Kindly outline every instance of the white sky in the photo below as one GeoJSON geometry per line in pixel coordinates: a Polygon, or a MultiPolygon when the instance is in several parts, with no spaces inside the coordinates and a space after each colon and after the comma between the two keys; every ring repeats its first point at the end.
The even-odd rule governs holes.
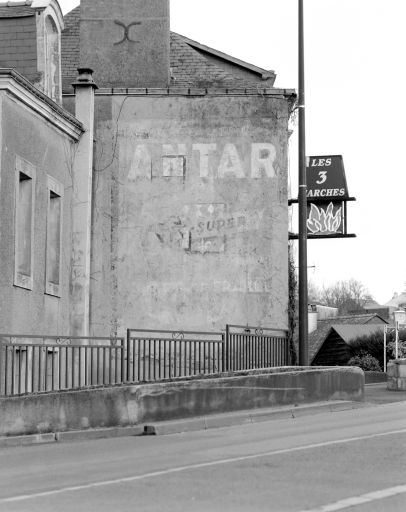
{"type": "MultiPolygon", "coordinates": [[[[357,235],[357,239],[315,240],[308,241],[308,264],[317,267],[309,270],[309,278],[318,285],[329,285],[337,280],[354,278],[364,282],[379,303],[388,302],[395,291],[401,292],[406,286],[406,239],[405,226],[406,172],[403,158],[406,110],[403,90],[406,80],[405,52],[406,48],[406,0],[304,0],[305,14],[306,106],[306,154],[311,155],[343,154],[350,195],[357,197],[357,202],[348,204],[348,231],[357,235]]],[[[277,75],[275,86],[297,89],[297,0],[171,0],[171,29],[207,45],[264,68],[276,70],[277,75]]],[[[292,144],[291,159],[292,195],[297,197],[297,149],[295,136],[292,144]]],[[[64,13],[79,4],[79,0],[58,0],[64,13]]]]}

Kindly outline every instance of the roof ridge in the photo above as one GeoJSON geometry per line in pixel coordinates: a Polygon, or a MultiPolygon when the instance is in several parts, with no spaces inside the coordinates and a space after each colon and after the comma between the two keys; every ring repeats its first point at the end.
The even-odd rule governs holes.
{"type": "Polygon", "coordinates": [[[220,59],[223,59],[231,62],[236,65],[241,67],[246,68],[253,72],[261,75],[261,77],[265,79],[270,78],[275,78],[275,74],[274,70],[269,70],[252,64],[231,55],[206,45],[192,39],[176,32],[171,31],[171,33],[182,38],[184,42],[190,46],[202,52],[211,54],[220,59]]]}

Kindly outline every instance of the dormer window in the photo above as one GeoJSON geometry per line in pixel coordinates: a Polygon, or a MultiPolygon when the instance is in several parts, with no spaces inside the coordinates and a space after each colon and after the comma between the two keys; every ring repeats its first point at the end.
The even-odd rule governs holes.
{"type": "Polygon", "coordinates": [[[57,0],[33,0],[31,6],[36,11],[37,41],[38,67],[39,77],[37,84],[50,98],[58,103],[62,103],[61,59],[61,33],[64,27],[62,13],[57,0]]]}

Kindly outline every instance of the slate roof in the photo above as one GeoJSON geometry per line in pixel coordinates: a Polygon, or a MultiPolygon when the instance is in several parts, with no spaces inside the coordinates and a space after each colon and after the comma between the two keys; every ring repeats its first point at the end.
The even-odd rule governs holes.
{"type": "MultiPolygon", "coordinates": [[[[209,53],[211,49],[171,31],[170,36],[170,53],[171,85],[177,87],[193,87],[204,88],[208,87],[223,88],[255,88],[259,85],[263,87],[272,87],[275,77],[274,73],[247,64],[246,69],[252,73],[252,79],[249,80],[233,74],[227,71],[220,66],[215,64],[205,57],[203,53],[193,48],[200,47],[209,53]],[[264,81],[263,76],[268,78],[264,81]]],[[[79,63],[79,39],[80,5],[64,16],[65,29],[62,33],[62,67],[63,91],[71,90],[71,84],[76,80],[79,63]]],[[[228,64],[244,66],[243,62],[231,57],[227,60],[227,55],[211,50],[217,56],[221,55],[228,64]]]]}
{"type": "Polygon", "coordinates": [[[383,332],[385,324],[376,324],[350,325],[347,324],[343,325],[333,325],[332,327],[343,340],[349,345],[351,345],[351,342],[360,337],[370,335],[379,330],[383,332]]]}
{"type": "Polygon", "coordinates": [[[0,18],[8,18],[27,17],[35,15],[35,10],[29,6],[25,5],[14,5],[10,4],[10,5],[0,6],[0,18]]]}
{"type": "Polygon", "coordinates": [[[319,321],[317,329],[309,334],[308,339],[310,365],[332,329],[333,327],[338,333],[337,328],[340,329],[340,326],[345,326],[343,332],[347,332],[346,336],[351,333],[351,330],[346,327],[353,328],[353,332],[356,332],[355,326],[365,326],[365,324],[373,326],[376,331],[376,326],[382,324],[382,325],[387,323],[383,318],[375,314],[362,314],[358,315],[346,315],[319,321]]]}

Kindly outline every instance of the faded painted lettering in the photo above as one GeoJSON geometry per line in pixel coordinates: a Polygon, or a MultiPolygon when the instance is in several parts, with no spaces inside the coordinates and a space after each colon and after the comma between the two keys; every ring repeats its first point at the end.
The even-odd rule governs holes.
{"type": "MultiPolygon", "coordinates": [[[[188,153],[188,148],[191,152],[198,152],[197,165],[200,178],[223,179],[244,179],[248,178],[255,179],[274,178],[277,174],[275,165],[277,154],[275,146],[270,143],[251,143],[250,158],[243,161],[242,156],[247,150],[245,146],[241,147],[231,143],[227,143],[223,147],[215,143],[195,143],[188,147],[186,144],[139,144],[135,146],[129,169],[128,180],[134,180],[138,177],[151,178],[152,174],[152,165],[158,165],[158,157],[162,163],[161,169],[155,169],[153,176],[158,177],[184,176],[186,168],[193,160],[192,155],[188,153]],[[245,168],[244,164],[247,160],[249,168],[245,168]]],[[[193,172],[194,168],[188,171],[193,172]]]]}
{"type": "Polygon", "coordinates": [[[251,160],[251,177],[256,179],[261,178],[265,176],[271,178],[275,177],[275,173],[274,164],[276,157],[276,149],[274,145],[270,143],[252,143],[251,160]]]}
{"type": "Polygon", "coordinates": [[[221,178],[229,177],[244,178],[246,177],[242,168],[241,161],[236,148],[234,144],[229,143],[225,145],[221,159],[218,171],[218,177],[221,178]]]}
{"type": "Polygon", "coordinates": [[[199,161],[200,169],[200,177],[205,178],[209,177],[210,173],[210,156],[215,152],[217,148],[217,144],[213,143],[208,144],[193,144],[193,151],[199,151],[200,155],[200,163],[199,161]]]}

